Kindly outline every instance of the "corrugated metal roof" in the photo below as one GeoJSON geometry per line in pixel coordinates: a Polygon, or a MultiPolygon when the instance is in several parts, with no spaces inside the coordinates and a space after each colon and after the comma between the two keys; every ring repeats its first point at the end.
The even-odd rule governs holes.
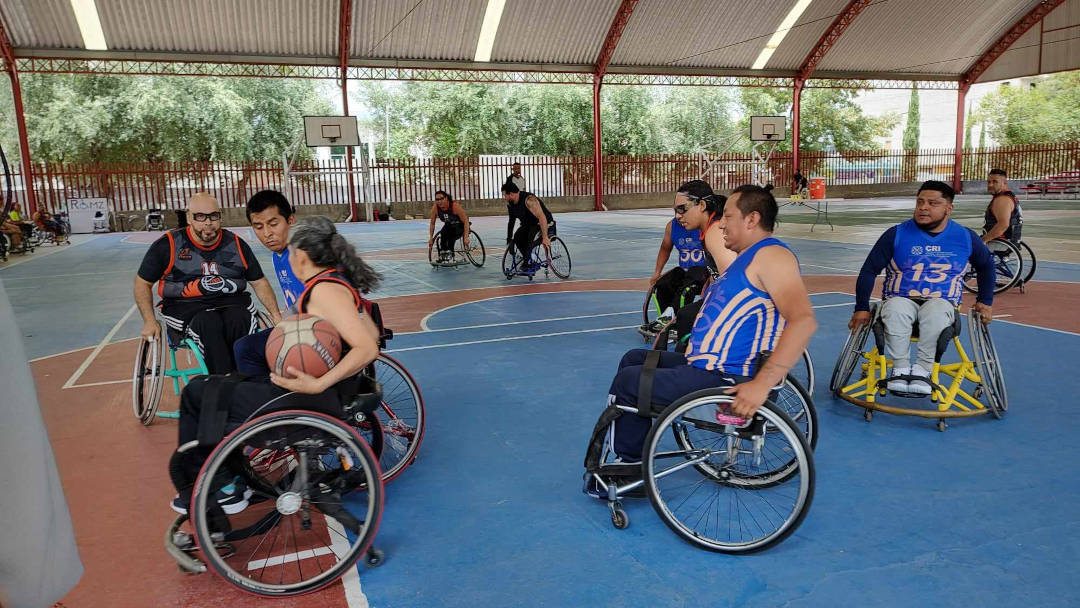
{"type": "Polygon", "coordinates": [[[637,6],[612,59],[614,65],[749,68],[795,0],[746,0],[723,2],[712,0],[687,0],[680,2],[665,0],[642,0],[637,6]]]}
{"type": "Polygon", "coordinates": [[[1040,0],[955,0],[945,3],[935,0],[907,0],[874,3],[863,10],[819,65],[819,70],[864,71],[893,71],[944,74],[959,74],[1022,16],[1040,0]]]}
{"type": "Polygon", "coordinates": [[[425,59],[436,60],[473,60],[487,2],[483,0],[353,0],[352,43],[351,56],[361,58],[425,59]]]}
{"type": "MultiPolygon", "coordinates": [[[[282,58],[298,57],[337,58],[340,0],[96,0],[109,50],[183,55],[197,54],[227,63],[231,56],[282,58]]],[[[958,75],[1040,0],[877,0],[863,11],[816,68],[821,72],[872,73],[878,78],[892,72],[958,75]]],[[[610,63],[627,71],[654,72],[663,67],[742,70],[746,73],[795,0],[640,0],[610,63]]],[[[351,58],[472,62],[487,0],[353,0],[351,58]]],[[[493,50],[491,67],[498,68],[500,62],[580,66],[594,63],[621,0],[507,0],[493,50]]],[[[987,71],[982,80],[1080,68],[1080,0],[1068,0],[1045,19],[1042,46],[1029,34],[987,71]]],[[[82,40],[69,0],[0,0],[0,16],[18,53],[82,51],[82,40]]],[[[795,70],[848,0],[814,0],[766,65],[765,70],[795,70]]]]}
{"type": "Polygon", "coordinates": [[[186,0],[182,2],[163,2],[152,0],[97,0],[98,11],[107,43],[112,50],[172,51],[190,53],[302,56],[331,56],[337,54],[338,18],[338,0],[309,0],[301,4],[291,0],[186,0]]]}
{"type": "MultiPolygon", "coordinates": [[[[493,48],[492,61],[557,63],[566,64],[594,64],[620,4],[620,0],[549,0],[542,2],[527,0],[507,0],[493,48]]],[[[637,15],[631,17],[632,24],[637,15]]]]}
{"type": "Polygon", "coordinates": [[[69,0],[6,0],[0,3],[0,14],[8,31],[11,43],[16,47],[49,48],[83,48],[83,42],[69,0]]]}

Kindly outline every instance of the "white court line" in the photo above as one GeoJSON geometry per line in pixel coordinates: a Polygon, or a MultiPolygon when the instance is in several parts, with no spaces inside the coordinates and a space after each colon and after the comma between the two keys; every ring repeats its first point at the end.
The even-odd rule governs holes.
{"type": "MultiPolygon", "coordinates": [[[[420,283],[437,291],[438,292],[441,288],[409,274],[399,270],[394,266],[385,266],[378,264],[381,268],[398,274],[416,282],[420,283]]],[[[377,264],[381,260],[372,260],[372,265],[377,264]]]]}
{"type": "Polygon", "coordinates": [[[53,275],[37,275],[30,277],[16,277],[4,278],[1,280],[5,283],[12,281],[25,281],[30,280],[39,281],[45,279],[65,277],[83,277],[92,278],[99,275],[112,274],[125,274],[129,275],[134,274],[129,270],[121,270],[119,271],[97,271],[86,273],[63,274],[53,275]]]}
{"type": "Polygon", "coordinates": [[[623,326],[578,330],[531,335],[521,336],[512,336],[500,338],[477,340],[443,344],[402,348],[382,351],[386,353],[393,353],[409,351],[470,345],[537,338],[606,331],[635,328],[639,327],[639,325],[623,326]]]}
{"type": "Polygon", "coordinates": [[[130,377],[126,379],[96,382],[80,384],[75,384],[68,386],[64,386],[63,389],[74,389],[92,387],[110,385],[129,383],[133,381],[130,377]]]}
{"type": "Polygon", "coordinates": [[[247,566],[248,571],[263,568],[269,566],[276,566],[299,561],[303,559],[309,559],[320,556],[327,555],[334,553],[330,548],[325,546],[314,549],[309,549],[268,558],[250,561],[247,566]]]}
{"type": "MultiPolygon", "coordinates": [[[[356,565],[345,572],[341,578],[345,593],[347,605],[351,608],[369,608],[369,602],[362,589],[356,565]]],[[[343,555],[350,549],[344,528],[337,520],[329,516],[325,516],[327,528],[331,531],[331,547],[336,554],[343,555]]],[[[360,558],[366,559],[366,556],[360,558]]]]}
{"type": "MultiPolygon", "coordinates": [[[[602,290],[573,290],[551,291],[531,292],[503,295],[463,302],[445,307],[432,312],[423,317],[420,324],[423,331],[433,331],[428,328],[427,322],[430,318],[439,313],[462,306],[495,300],[543,294],[562,293],[581,293],[604,292],[619,292],[642,293],[636,290],[602,290]]],[[[470,291],[468,289],[459,291],[470,291]]]]}
{"type": "MultiPolygon", "coordinates": [[[[55,357],[61,356],[95,348],[95,346],[87,346],[38,357],[27,360],[31,363],[55,357]]],[[[118,344],[124,342],[136,340],[140,338],[130,338],[116,341],[112,344],[118,344]]]]}
{"type": "Polygon", "coordinates": [[[137,306],[133,304],[123,316],[111,329],[97,346],[88,356],[79,367],[67,381],[62,388],[66,389],[71,387],[92,363],[96,357],[109,343],[114,336],[133,313],[137,310],[137,306]]]}
{"type": "Polygon", "coordinates": [[[11,257],[0,267],[0,271],[13,267],[26,262],[31,261],[52,255],[56,253],[72,249],[101,238],[102,235],[96,235],[83,240],[79,239],[79,242],[74,242],[68,245],[58,246],[53,246],[49,249],[43,249],[28,256],[24,255],[16,259],[11,257]]]}
{"type": "Polygon", "coordinates": [[[581,319],[641,313],[640,309],[632,311],[616,312],[554,318],[536,319],[508,322],[484,324],[467,326],[433,329],[429,329],[413,332],[395,332],[395,336],[445,332],[459,330],[506,326],[523,324],[549,322],[581,319]]]}
{"type": "Polygon", "coordinates": [[[827,269],[833,270],[837,270],[848,273],[857,274],[860,272],[847,269],[820,265],[805,263],[803,263],[802,266],[827,269]]]}

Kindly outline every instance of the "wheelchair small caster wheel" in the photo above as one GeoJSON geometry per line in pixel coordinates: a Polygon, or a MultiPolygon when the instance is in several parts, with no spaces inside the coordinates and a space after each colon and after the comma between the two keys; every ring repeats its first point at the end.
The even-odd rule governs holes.
{"type": "Polygon", "coordinates": [[[628,514],[620,507],[613,507],[611,515],[611,519],[613,526],[617,529],[626,529],[629,524],[628,514]]]}
{"type": "Polygon", "coordinates": [[[385,559],[385,555],[382,550],[375,548],[370,548],[365,557],[365,565],[369,568],[374,568],[380,566],[385,559]]]}
{"type": "Polygon", "coordinates": [[[946,430],[947,426],[944,420],[945,419],[939,419],[936,426],[938,431],[940,432],[944,432],[946,430]]]}
{"type": "Polygon", "coordinates": [[[864,420],[868,422],[872,421],[873,415],[873,414],[871,410],[868,409],[864,411],[864,420]]]}
{"type": "Polygon", "coordinates": [[[978,399],[982,396],[983,392],[983,387],[981,384],[976,386],[975,390],[973,392],[973,398],[978,399]]]}

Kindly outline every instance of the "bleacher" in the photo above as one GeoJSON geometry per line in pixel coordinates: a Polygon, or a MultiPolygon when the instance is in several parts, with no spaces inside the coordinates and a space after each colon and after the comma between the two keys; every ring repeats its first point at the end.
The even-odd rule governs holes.
{"type": "Polygon", "coordinates": [[[1069,171],[1064,171],[1056,175],[1039,180],[1030,182],[1021,188],[1024,193],[1029,195],[1034,194],[1044,197],[1051,195],[1080,195],[1080,170],[1071,170],[1069,171]]]}

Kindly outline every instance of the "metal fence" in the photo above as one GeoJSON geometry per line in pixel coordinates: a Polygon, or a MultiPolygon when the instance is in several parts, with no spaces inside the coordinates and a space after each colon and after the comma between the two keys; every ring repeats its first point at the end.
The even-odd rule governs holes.
{"type": "MultiPolygon", "coordinates": [[[[245,162],[135,163],[62,163],[34,165],[33,181],[37,202],[53,210],[65,207],[67,199],[99,197],[108,199],[114,212],[183,208],[193,192],[209,191],[226,207],[242,207],[253,192],[266,188],[285,191],[295,205],[337,204],[350,202],[344,159],[299,162],[292,170],[312,173],[293,177],[284,185],[281,163],[269,161],[245,162]]],[[[371,166],[369,195],[378,203],[430,201],[439,188],[462,200],[499,197],[513,161],[521,162],[528,189],[541,196],[589,196],[593,194],[594,167],[591,156],[483,156],[463,158],[382,160],[371,166]]],[[[673,192],[682,182],[705,175],[718,192],[752,181],[753,169],[750,155],[734,154],[708,158],[689,154],[603,157],[603,189],[606,194],[673,192]]],[[[803,175],[824,178],[827,184],[842,185],[901,183],[937,179],[948,182],[953,178],[954,158],[952,149],[925,149],[916,151],[890,150],[804,152],[800,160],[803,175]]],[[[990,168],[1004,168],[1012,179],[1037,179],[1080,168],[1080,141],[1048,144],[977,149],[964,152],[961,177],[966,180],[982,180],[990,168]]],[[[759,174],[781,188],[790,184],[794,168],[790,151],[773,154],[759,174]]],[[[362,181],[357,177],[358,201],[362,201],[362,181]]],[[[26,198],[20,186],[16,191],[19,199],[26,198]]]]}

